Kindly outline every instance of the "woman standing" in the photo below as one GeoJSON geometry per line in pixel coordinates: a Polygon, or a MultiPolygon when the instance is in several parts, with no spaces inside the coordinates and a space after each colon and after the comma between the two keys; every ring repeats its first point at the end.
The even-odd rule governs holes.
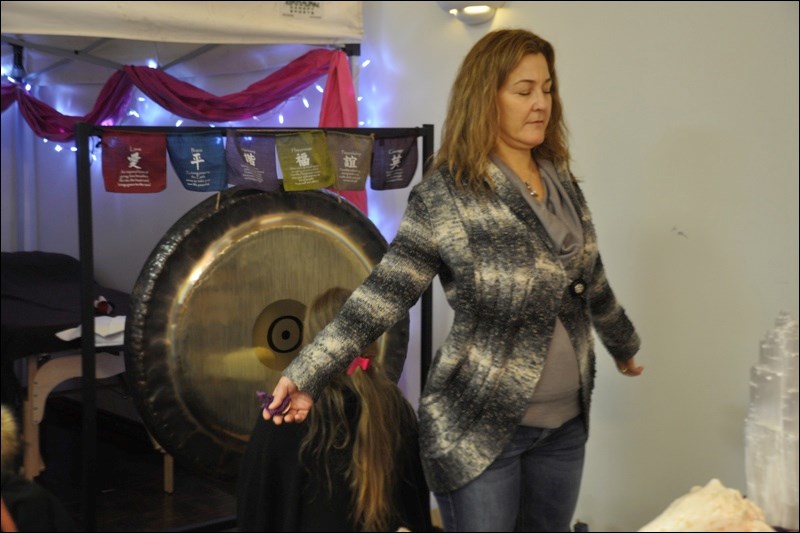
{"type": "Polygon", "coordinates": [[[441,145],[429,175],[412,190],[400,228],[385,257],[346,303],[336,319],[285,370],[274,392],[273,409],[289,394],[292,403],[279,414],[263,413],[277,424],[304,421],[323,385],[365,347],[404,315],[438,274],[455,315],[451,332],[433,359],[419,405],[420,447],[427,482],[436,496],[447,531],[568,531],[579,493],[595,368],[592,327],[625,376],[638,376],[644,370],[634,362],[641,341],[607,281],[587,203],[572,173],[553,50],[550,43],[526,29],[492,31],[477,42],[464,59],[452,89],[441,145]]]}

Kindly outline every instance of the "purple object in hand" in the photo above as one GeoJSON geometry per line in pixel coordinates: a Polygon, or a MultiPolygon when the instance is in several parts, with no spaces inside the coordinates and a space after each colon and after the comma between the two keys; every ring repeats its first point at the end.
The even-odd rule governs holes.
{"type": "Polygon", "coordinates": [[[290,402],[290,397],[286,396],[279,406],[273,409],[271,409],[268,407],[273,400],[274,396],[263,391],[255,391],[258,398],[262,403],[262,409],[266,409],[270,414],[272,416],[283,413],[282,412],[286,409],[290,402]]]}

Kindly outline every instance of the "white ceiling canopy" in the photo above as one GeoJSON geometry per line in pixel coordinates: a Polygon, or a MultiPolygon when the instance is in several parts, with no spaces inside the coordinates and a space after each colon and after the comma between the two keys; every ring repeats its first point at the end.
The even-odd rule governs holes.
{"type": "Polygon", "coordinates": [[[218,71],[205,73],[210,75],[261,70],[275,65],[262,45],[271,44],[310,46],[357,44],[363,39],[362,1],[280,2],[209,2],[155,1],[103,2],[3,1],[1,22],[3,73],[9,73],[14,63],[14,46],[24,48],[23,65],[29,81],[44,84],[78,80],[65,66],[81,60],[80,83],[98,83],[106,80],[110,70],[127,64],[144,65],[150,60],[177,77],[183,74],[176,67],[210,52],[217,57],[218,71]]]}
{"type": "Polygon", "coordinates": [[[107,37],[148,41],[213,44],[261,44],[290,43],[313,44],[344,44],[362,41],[363,27],[361,2],[343,1],[299,2],[195,1],[191,2],[171,1],[96,2],[92,1],[3,1],[1,21],[2,34],[76,35],[90,37],[107,37]]]}

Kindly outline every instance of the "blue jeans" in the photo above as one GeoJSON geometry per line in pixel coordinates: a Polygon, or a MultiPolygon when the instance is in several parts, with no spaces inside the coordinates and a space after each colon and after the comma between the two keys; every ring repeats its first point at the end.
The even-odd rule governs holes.
{"type": "Polygon", "coordinates": [[[491,531],[500,532],[523,531],[571,531],[570,524],[577,503],[583,467],[587,435],[583,417],[579,416],[554,429],[519,426],[514,436],[498,458],[481,474],[466,485],[454,491],[435,495],[439,506],[445,531],[491,531]]]}

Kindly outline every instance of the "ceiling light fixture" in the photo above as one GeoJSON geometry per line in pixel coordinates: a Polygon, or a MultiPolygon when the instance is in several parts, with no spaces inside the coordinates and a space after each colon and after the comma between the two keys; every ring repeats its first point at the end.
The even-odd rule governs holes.
{"type": "Polygon", "coordinates": [[[468,2],[446,1],[438,1],[437,3],[441,9],[448,12],[466,24],[471,25],[481,24],[490,21],[495,15],[497,8],[501,7],[506,3],[503,1],[478,1],[468,2]]]}

